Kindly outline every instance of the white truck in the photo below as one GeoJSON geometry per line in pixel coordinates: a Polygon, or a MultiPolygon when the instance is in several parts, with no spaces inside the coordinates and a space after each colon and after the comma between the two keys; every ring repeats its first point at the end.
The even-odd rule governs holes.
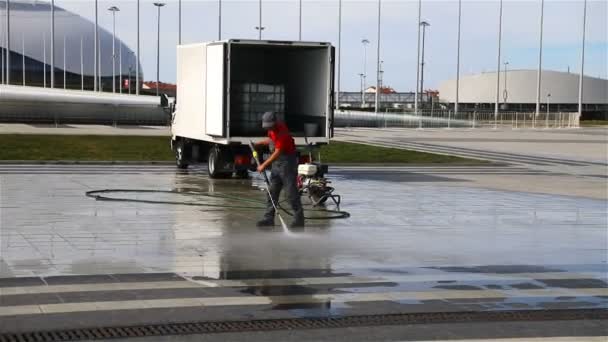
{"type": "Polygon", "coordinates": [[[214,178],[225,177],[234,173],[243,178],[252,166],[251,155],[248,145],[250,140],[258,140],[267,135],[260,124],[263,112],[274,111],[284,120],[294,136],[296,145],[303,146],[307,142],[313,145],[328,144],[333,133],[334,87],[334,48],[328,43],[284,41],[242,40],[230,40],[177,46],[177,92],[175,108],[172,115],[172,132],[171,147],[175,154],[177,167],[184,169],[190,164],[198,162],[207,162],[209,175],[214,178]]]}

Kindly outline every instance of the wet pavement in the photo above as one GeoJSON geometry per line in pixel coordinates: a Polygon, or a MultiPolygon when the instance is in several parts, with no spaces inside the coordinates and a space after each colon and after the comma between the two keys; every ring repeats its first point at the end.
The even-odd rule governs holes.
{"type": "Polygon", "coordinates": [[[338,220],[309,220],[305,230],[286,234],[279,228],[261,231],[253,226],[262,213],[259,201],[265,198],[257,180],[209,180],[201,169],[177,173],[171,165],[1,165],[0,176],[0,332],[200,320],[234,320],[365,315],[411,312],[439,312],[580,309],[608,309],[607,226],[606,199],[499,190],[467,185],[466,176],[478,173],[498,177],[543,177],[547,175],[519,168],[475,167],[396,167],[377,170],[364,167],[335,167],[330,175],[351,218],[338,220]],[[86,197],[84,192],[103,189],[166,190],[175,193],[159,193],[115,191],[104,195],[113,198],[177,203],[105,202],[86,197]]]}

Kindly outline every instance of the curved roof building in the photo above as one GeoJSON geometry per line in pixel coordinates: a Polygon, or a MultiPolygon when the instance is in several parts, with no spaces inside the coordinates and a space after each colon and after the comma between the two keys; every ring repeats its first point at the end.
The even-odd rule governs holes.
{"type": "MultiPolygon", "coordinates": [[[[25,83],[29,86],[45,86],[45,68],[46,70],[46,86],[50,86],[51,42],[51,7],[49,2],[36,0],[10,0],[10,84],[23,84],[23,56],[25,56],[25,83]]],[[[81,89],[82,76],[84,76],[84,89],[93,89],[94,65],[94,23],[74,13],[69,12],[55,5],[55,88],[63,88],[64,64],[66,73],[66,88],[81,89]]],[[[116,79],[117,93],[120,85],[120,65],[122,60],[123,85],[131,73],[129,85],[134,88],[136,67],[140,67],[140,80],[143,79],[140,63],[136,60],[134,52],[116,36],[116,79]]],[[[103,91],[112,91],[112,34],[99,26],[99,66],[103,91]]],[[[6,73],[7,38],[6,33],[6,1],[0,1],[0,59],[4,61],[2,71],[4,78],[6,73]]]]}
{"type": "MultiPolygon", "coordinates": [[[[579,74],[547,70],[543,70],[541,75],[541,101],[544,106],[548,102],[554,110],[577,111],[579,88],[579,74]]],[[[501,104],[506,103],[511,109],[526,110],[535,107],[537,94],[537,70],[512,70],[500,73],[500,82],[499,91],[501,104]]],[[[496,98],[496,71],[473,75],[460,77],[459,101],[465,108],[469,105],[486,106],[493,106],[496,98]]],[[[585,111],[606,111],[608,107],[608,80],[585,76],[583,80],[583,103],[585,111]]],[[[456,85],[456,80],[450,80],[441,83],[439,87],[440,100],[449,103],[455,103],[456,85]]]]}

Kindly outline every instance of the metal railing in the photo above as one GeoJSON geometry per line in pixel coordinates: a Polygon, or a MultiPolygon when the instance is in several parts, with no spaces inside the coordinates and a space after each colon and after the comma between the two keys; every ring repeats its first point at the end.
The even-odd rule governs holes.
{"type": "Polygon", "coordinates": [[[417,115],[413,112],[387,112],[377,113],[361,111],[337,110],[334,114],[334,123],[336,127],[392,127],[415,128],[498,128],[502,129],[547,128],[578,128],[580,118],[578,113],[566,112],[554,112],[537,114],[528,112],[501,112],[497,115],[492,111],[478,111],[460,112],[456,115],[453,111],[437,110],[420,110],[417,115]]]}

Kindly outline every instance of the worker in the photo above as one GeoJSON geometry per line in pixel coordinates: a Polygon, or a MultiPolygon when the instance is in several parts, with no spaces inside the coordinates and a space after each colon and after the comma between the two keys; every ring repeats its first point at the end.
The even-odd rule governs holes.
{"type": "Polygon", "coordinates": [[[256,147],[265,146],[269,146],[272,153],[269,158],[260,165],[257,170],[260,173],[271,167],[270,186],[266,212],[263,219],[256,223],[258,227],[274,226],[275,209],[273,205],[272,200],[278,203],[279,195],[284,186],[287,193],[287,197],[293,211],[293,221],[289,228],[300,228],[304,227],[304,215],[299,192],[297,188],[297,170],[298,166],[297,153],[294,140],[285,123],[278,120],[276,112],[267,112],[263,114],[262,123],[263,128],[267,130],[268,138],[260,142],[256,143],[256,147]]]}

